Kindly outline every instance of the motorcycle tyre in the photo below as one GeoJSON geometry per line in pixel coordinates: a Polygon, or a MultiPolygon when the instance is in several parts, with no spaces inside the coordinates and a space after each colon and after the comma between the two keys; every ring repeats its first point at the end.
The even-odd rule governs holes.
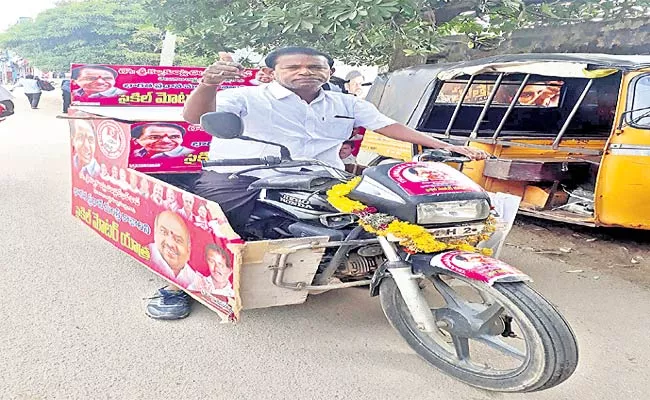
{"type": "Polygon", "coordinates": [[[510,376],[492,377],[480,376],[460,368],[442,357],[422,342],[415,332],[419,332],[406,307],[395,281],[387,276],[380,286],[380,302],[385,315],[391,324],[400,334],[417,354],[430,364],[447,374],[469,385],[492,391],[505,392],[529,392],[545,390],[558,385],[570,377],[576,369],[578,361],[578,346],[574,335],[569,325],[557,310],[543,297],[523,282],[505,283],[495,283],[491,288],[499,293],[494,293],[502,302],[509,303],[508,306],[519,310],[536,331],[541,343],[531,344],[536,347],[534,354],[545,357],[540,366],[531,362],[523,369],[510,376]],[[404,321],[405,312],[411,321],[404,321]]]}

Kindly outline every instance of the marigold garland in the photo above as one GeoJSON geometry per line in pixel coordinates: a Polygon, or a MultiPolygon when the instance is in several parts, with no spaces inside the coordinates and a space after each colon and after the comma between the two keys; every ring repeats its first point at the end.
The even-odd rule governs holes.
{"type": "Polygon", "coordinates": [[[486,255],[492,255],[492,249],[478,249],[474,247],[480,242],[488,239],[495,230],[496,221],[492,215],[487,220],[484,228],[479,234],[459,239],[438,239],[424,228],[420,226],[399,220],[394,217],[384,213],[378,213],[376,209],[369,207],[358,201],[352,200],[346,196],[359,184],[361,177],[356,177],[348,182],[334,185],[327,193],[329,203],[341,212],[356,214],[359,218],[359,224],[368,232],[382,236],[394,236],[407,251],[413,253],[421,252],[430,253],[453,249],[472,252],[479,252],[486,255]]]}

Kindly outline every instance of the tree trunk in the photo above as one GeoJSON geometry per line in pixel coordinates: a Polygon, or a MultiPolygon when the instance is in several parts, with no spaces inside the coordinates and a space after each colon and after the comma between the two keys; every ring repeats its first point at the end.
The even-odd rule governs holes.
{"type": "Polygon", "coordinates": [[[162,49],[160,57],[160,66],[172,66],[174,62],[175,54],[176,42],[177,36],[170,31],[166,31],[165,36],[163,42],[162,49]]]}
{"type": "Polygon", "coordinates": [[[400,40],[396,40],[394,47],[393,52],[390,59],[388,67],[389,72],[399,69],[421,64],[425,64],[428,56],[406,56],[404,52],[404,47],[400,40]]]}

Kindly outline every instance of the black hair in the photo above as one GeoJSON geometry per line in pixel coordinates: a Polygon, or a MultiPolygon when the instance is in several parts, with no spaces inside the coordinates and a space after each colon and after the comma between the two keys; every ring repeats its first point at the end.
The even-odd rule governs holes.
{"type": "Polygon", "coordinates": [[[230,255],[227,250],[222,247],[220,247],[213,243],[209,243],[211,244],[206,245],[204,252],[204,256],[207,260],[208,251],[214,251],[223,257],[228,268],[228,269],[232,269],[231,259],[230,255]]]}
{"type": "Polygon", "coordinates": [[[149,126],[160,126],[171,127],[176,129],[180,132],[183,137],[186,132],[184,128],[179,125],[171,123],[149,123],[147,124],[140,125],[131,129],[131,136],[134,140],[140,138],[145,128],[149,126]]]}
{"type": "Polygon", "coordinates": [[[354,141],[347,140],[349,141],[345,141],[342,143],[342,147],[344,145],[348,145],[352,148],[354,148],[355,144],[354,141]]]}
{"type": "Polygon", "coordinates": [[[30,74],[29,74],[25,76],[25,79],[35,79],[34,75],[30,74]]]}
{"type": "Polygon", "coordinates": [[[79,67],[75,68],[71,71],[71,79],[77,79],[83,69],[90,68],[104,70],[109,72],[114,76],[112,77],[117,78],[118,74],[116,70],[112,68],[106,66],[98,65],[84,65],[79,67]]]}
{"type": "Polygon", "coordinates": [[[266,56],[265,61],[266,66],[273,69],[276,67],[277,60],[280,56],[289,55],[299,55],[320,56],[325,57],[330,68],[333,68],[334,64],[333,58],[329,55],[325,53],[312,48],[306,47],[291,46],[289,47],[284,47],[273,51],[266,56]]]}

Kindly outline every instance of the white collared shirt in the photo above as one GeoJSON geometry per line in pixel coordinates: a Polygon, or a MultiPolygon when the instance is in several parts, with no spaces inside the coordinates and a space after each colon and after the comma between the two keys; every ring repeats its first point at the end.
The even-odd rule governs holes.
{"type": "Polygon", "coordinates": [[[39,85],[38,84],[38,80],[34,79],[20,78],[14,87],[14,88],[19,87],[23,87],[23,92],[26,94],[32,94],[41,93],[42,91],[39,85]]]}
{"type": "MultiPolygon", "coordinates": [[[[371,130],[379,129],[395,123],[395,121],[383,115],[369,102],[347,94],[321,90],[317,98],[309,104],[277,82],[273,82],[263,87],[243,87],[224,90],[217,93],[216,104],[216,111],[236,113],[243,118],[246,136],[281,144],[289,148],[294,159],[316,159],[343,170],[343,163],[339,157],[339,149],[344,141],[349,139],[353,128],[361,126],[371,130]]],[[[279,156],[279,149],[275,146],[236,139],[229,140],[213,138],[210,146],[209,159],[256,158],[271,155],[279,156]]],[[[210,169],[219,172],[232,172],[246,167],[216,167],[210,169]]],[[[272,174],[267,171],[259,171],[248,174],[260,177],[272,174]]]]}

